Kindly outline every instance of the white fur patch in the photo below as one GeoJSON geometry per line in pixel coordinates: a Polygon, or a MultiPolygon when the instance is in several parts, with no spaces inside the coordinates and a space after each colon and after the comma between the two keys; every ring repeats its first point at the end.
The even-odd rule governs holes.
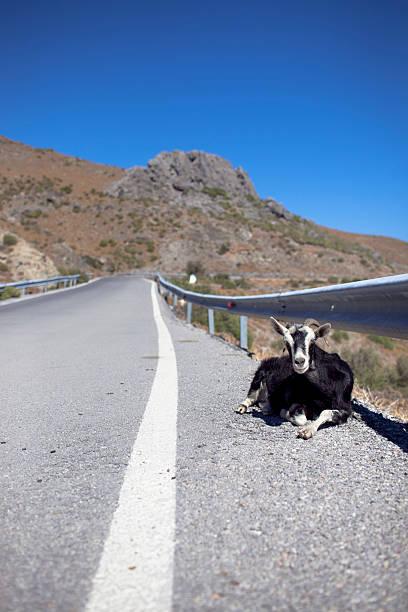
{"type": "Polygon", "coordinates": [[[307,420],[307,419],[304,413],[300,413],[300,414],[295,415],[291,418],[291,422],[295,424],[297,426],[302,426],[306,424],[307,420]]]}

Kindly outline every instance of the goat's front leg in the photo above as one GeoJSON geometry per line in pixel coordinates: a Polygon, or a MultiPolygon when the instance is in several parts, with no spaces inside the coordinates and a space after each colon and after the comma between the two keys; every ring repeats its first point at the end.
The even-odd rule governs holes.
{"type": "Polygon", "coordinates": [[[325,422],[332,422],[335,424],[341,422],[341,418],[339,410],[331,410],[327,409],[322,411],[320,415],[313,421],[307,424],[303,427],[299,429],[298,433],[299,437],[305,439],[309,439],[314,436],[317,432],[318,428],[322,426],[325,422]]]}
{"type": "Polygon", "coordinates": [[[263,414],[270,414],[270,408],[269,403],[267,397],[267,392],[266,385],[264,381],[262,381],[257,389],[251,388],[249,392],[247,397],[243,400],[235,410],[238,414],[244,414],[248,409],[253,407],[256,403],[259,406],[263,414]]]}

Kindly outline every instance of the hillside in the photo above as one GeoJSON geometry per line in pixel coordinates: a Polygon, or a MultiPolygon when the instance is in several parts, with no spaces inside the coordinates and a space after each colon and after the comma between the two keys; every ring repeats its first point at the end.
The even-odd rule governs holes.
{"type": "MultiPolygon", "coordinates": [[[[11,233],[29,245],[46,258],[46,266],[105,274],[136,269],[153,271],[159,269],[167,273],[183,272],[188,261],[200,261],[209,273],[224,272],[247,276],[264,276],[280,279],[342,279],[365,278],[405,272],[408,266],[408,244],[391,238],[356,235],[325,228],[292,214],[272,198],[261,200],[247,173],[241,168],[234,169],[228,161],[218,156],[196,151],[185,153],[178,151],[160,153],[144,167],[137,167],[127,170],[99,164],[60,154],[48,149],[38,149],[0,137],[0,234],[11,233]]],[[[18,242],[16,246],[2,247],[1,256],[0,282],[38,275],[40,270],[20,262],[18,242]]]]}
{"type": "MultiPolygon", "coordinates": [[[[185,153],[178,151],[160,153],[144,167],[135,167],[128,170],[99,164],[60,154],[48,149],[33,148],[0,136],[0,282],[51,276],[59,272],[91,272],[99,276],[133,270],[162,272],[167,275],[186,271],[187,266],[197,269],[205,279],[202,288],[209,292],[234,293],[264,293],[402,273],[408,271],[408,243],[387,237],[353,234],[323,227],[293,214],[272,198],[260,199],[247,173],[218,156],[197,151],[185,153]]],[[[408,417],[408,342],[358,334],[347,334],[335,329],[331,346],[352,362],[361,385],[377,390],[376,403],[389,407],[399,416],[408,417]]],[[[249,326],[253,339],[253,350],[258,357],[280,353],[281,349],[266,320],[250,319],[249,326]]],[[[198,324],[205,322],[206,315],[198,313],[198,324]]],[[[238,325],[234,319],[231,330],[238,325]]]]}

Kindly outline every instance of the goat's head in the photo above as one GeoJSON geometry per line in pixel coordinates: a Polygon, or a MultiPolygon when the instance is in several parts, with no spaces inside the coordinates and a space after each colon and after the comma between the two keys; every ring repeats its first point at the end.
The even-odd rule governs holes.
{"type": "Polygon", "coordinates": [[[329,333],[331,326],[330,322],[322,325],[312,319],[306,319],[303,324],[294,324],[286,327],[280,323],[274,318],[270,316],[272,325],[276,332],[282,335],[292,361],[294,371],[299,374],[305,374],[310,367],[314,368],[313,357],[313,347],[317,339],[325,337],[329,333]]]}

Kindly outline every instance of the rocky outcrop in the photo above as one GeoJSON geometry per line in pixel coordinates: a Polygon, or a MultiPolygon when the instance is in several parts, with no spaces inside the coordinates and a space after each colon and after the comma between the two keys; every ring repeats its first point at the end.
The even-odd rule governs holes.
{"type": "Polygon", "coordinates": [[[284,218],[288,220],[292,218],[293,214],[288,211],[284,206],[276,201],[272,198],[266,198],[264,201],[265,205],[264,212],[271,213],[278,217],[284,218]]]}
{"type": "Polygon", "coordinates": [[[12,280],[16,281],[21,280],[31,280],[54,277],[60,275],[53,261],[46,255],[34,247],[21,237],[16,236],[17,240],[16,244],[8,247],[3,245],[3,239],[5,232],[0,230],[0,261],[3,265],[5,275],[12,280]]]}
{"type": "Polygon", "coordinates": [[[240,167],[234,169],[230,162],[219,156],[198,151],[183,152],[179,151],[161,153],[147,163],[147,167],[136,166],[126,171],[124,177],[109,187],[106,191],[112,195],[138,199],[147,198],[172,202],[182,202],[187,196],[191,197],[198,196],[205,198],[223,197],[224,194],[239,200],[259,199],[253,184],[246,172],[240,167]]]}
{"type": "Polygon", "coordinates": [[[259,205],[255,209],[254,204],[263,203],[262,212],[279,218],[290,219],[293,215],[280,204],[271,198],[262,201],[246,171],[242,167],[234,168],[230,162],[219,156],[199,151],[182,152],[177,150],[172,152],[162,152],[148,162],[147,167],[136,166],[126,171],[125,175],[105,190],[110,194],[118,197],[138,199],[150,199],[198,208],[202,210],[217,212],[222,211],[222,206],[233,206],[248,218],[259,218],[259,205]]]}

